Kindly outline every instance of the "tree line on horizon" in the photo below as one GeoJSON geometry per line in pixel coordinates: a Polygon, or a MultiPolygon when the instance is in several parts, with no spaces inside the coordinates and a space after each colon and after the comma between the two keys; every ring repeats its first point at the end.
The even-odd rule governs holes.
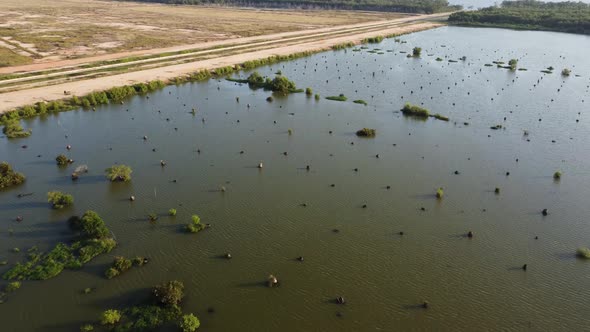
{"type": "Polygon", "coordinates": [[[461,8],[460,6],[450,6],[447,0],[117,0],[120,1],[133,1],[153,3],[160,3],[180,5],[220,5],[250,7],[277,8],[319,9],[359,10],[376,11],[413,13],[422,13],[427,14],[457,10],[461,8]]]}
{"type": "Polygon", "coordinates": [[[449,22],[454,24],[472,26],[490,26],[532,30],[544,30],[583,34],[590,34],[590,4],[579,2],[545,2],[533,0],[520,0],[516,1],[503,1],[500,6],[489,7],[474,11],[466,11],[454,13],[449,17],[449,22]]]}

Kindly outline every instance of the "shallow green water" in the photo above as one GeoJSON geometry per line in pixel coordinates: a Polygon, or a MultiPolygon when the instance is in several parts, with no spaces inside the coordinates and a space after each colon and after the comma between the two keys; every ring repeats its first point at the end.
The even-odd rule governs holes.
{"type": "Polygon", "coordinates": [[[168,87],[159,92],[128,100],[124,105],[98,106],[96,112],[80,110],[25,122],[34,135],[25,140],[0,140],[0,157],[28,176],[26,185],[0,193],[0,260],[9,260],[0,273],[25,257],[26,249],[36,244],[43,250],[69,238],[66,218],[91,208],[99,212],[120,244],[111,254],[100,256],[79,271],[67,271],[46,282],[26,282],[0,306],[2,331],[77,331],[80,324],[96,321],[103,310],[140,302],[154,284],[176,278],[186,284],[185,311],[199,315],[203,331],[318,331],[487,330],[582,331],[589,327],[590,263],[574,258],[576,247],[590,245],[589,205],[590,187],[590,79],[590,37],[555,33],[448,27],[404,36],[405,45],[389,40],[377,45],[385,54],[347,51],[330,52],[257,70],[267,76],[279,70],[301,88],[310,87],[323,98],[318,102],[299,93],[267,103],[268,92],[222,80],[168,87]],[[115,255],[150,257],[151,263],[108,281],[102,276],[115,255]],[[407,100],[449,117],[451,122],[411,120],[397,112],[407,100]],[[115,163],[129,164],[134,170],[131,184],[110,184],[101,171],[115,163]],[[59,170],[53,158],[63,152],[80,164],[89,164],[90,172],[75,183],[68,178],[74,167],[59,170]],[[53,212],[45,201],[46,191],[59,190],[75,195],[75,207],[53,212]],[[179,231],[195,212],[214,227],[194,236],[179,231]],[[513,72],[483,64],[512,58],[530,70],[513,72]],[[279,278],[282,286],[273,290],[260,286],[271,272],[279,278]],[[378,130],[374,139],[358,139],[354,133],[363,126],[378,130]],[[413,46],[422,46],[422,59],[409,59],[399,51],[411,52],[413,46]],[[322,99],[343,92],[350,100],[344,103],[322,99]],[[435,189],[442,186],[446,194],[440,202],[434,198],[435,189]],[[574,75],[563,79],[559,73],[564,66],[572,69],[574,75]],[[151,211],[162,215],[154,225],[146,220],[151,211]],[[331,302],[336,296],[346,297],[346,306],[331,302]],[[564,178],[555,183],[552,173],[561,169],[564,178]],[[551,65],[557,69],[549,76],[539,71],[551,65]],[[170,207],[179,210],[176,218],[165,216],[170,207]],[[91,295],[81,294],[85,287],[97,287],[91,295]],[[33,196],[17,199],[17,193],[34,192],[33,196]],[[427,311],[418,307],[426,299],[431,304],[427,311]],[[193,106],[199,110],[196,117],[188,113],[193,106]],[[351,103],[364,98],[369,106],[351,103]],[[233,260],[218,258],[229,251],[233,260]],[[10,252],[15,246],[22,249],[20,255],[10,252]],[[476,233],[473,239],[465,238],[468,231],[476,233]],[[15,221],[17,214],[24,217],[22,224],[15,221]],[[468,60],[448,63],[465,55],[468,60]],[[126,199],[132,194],[138,199],[132,203],[126,199]],[[506,129],[491,130],[498,123],[506,129]]]}

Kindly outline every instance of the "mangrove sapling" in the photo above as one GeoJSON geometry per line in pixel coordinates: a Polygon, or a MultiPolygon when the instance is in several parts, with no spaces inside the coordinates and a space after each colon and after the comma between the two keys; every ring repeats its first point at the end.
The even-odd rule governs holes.
{"type": "Polygon", "coordinates": [[[561,178],[562,174],[560,171],[556,171],[553,176],[553,177],[555,180],[559,180],[561,178]]]}
{"type": "Polygon", "coordinates": [[[61,209],[68,206],[72,205],[74,201],[74,199],[72,195],[63,193],[58,191],[52,191],[47,193],[48,201],[50,203],[51,203],[53,208],[56,209],[61,209]]]}
{"type": "Polygon", "coordinates": [[[85,324],[80,327],[80,332],[90,332],[94,331],[94,326],[91,324],[85,324]]]}
{"type": "Polygon", "coordinates": [[[570,76],[571,72],[571,70],[567,68],[564,68],[561,73],[563,77],[564,76],[570,76]]]}
{"type": "Polygon", "coordinates": [[[200,217],[197,215],[192,215],[191,220],[191,222],[187,224],[186,228],[188,232],[193,233],[197,233],[207,227],[201,223],[200,217]]]}
{"type": "Polygon", "coordinates": [[[105,170],[107,178],[112,182],[126,182],[131,180],[131,176],[132,170],[129,166],[123,165],[113,165],[112,167],[108,168],[105,170]]]}
{"type": "Polygon", "coordinates": [[[356,132],[356,135],[360,137],[375,137],[376,135],[376,130],[374,129],[366,128],[362,128],[356,132]]]}
{"type": "Polygon", "coordinates": [[[69,162],[69,158],[62,154],[61,154],[56,157],[56,162],[58,166],[64,166],[68,164],[69,162]]]}
{"type": "Polygon", "coordinates": [[[337,101],[339,101],[343,102],[347,101],[347,97],[343,94],[338,95],[340,96],[329,96],[324,99],[330,100],[337,101]]]}
{"type": "Polygon", "coordinates": [[[179,323],[179,326],[182,331],[183,332],[195,332],[200,326],[200,322],[198,318],[194,315],[192,314],[187,314],[189,315],[184,315],[181,319],[179,323]]]}
{"type": "Polygon", "coordinates": [[[578,248],[576,254],[577,257],[585,259],[590,259],[590,249],[585,247],[580,247],[582,248],[578,248]]]}
{"type": "Polygon", "coordinates": [[[320,95],[319,94],[315,94],[315,100],[318,101],[320,100],[320,95]]]}
{"type": "Polygon", "coordinates": [[[419,47],[414,47],[412,52],[412,56],[415,57],[420,57],[421,55],[421,51],[423,50],[419,47]]]}
{"type": "Polygon", "coordinates": [[[6,162],[0,162],[0,189],[6,188],[22,184],[26,179],[24,175],[20,173],[16,172],[12,169],[11,165],[6,162]]]}
{"type": "Polygon", "coordinates": [[[153,294],[159,304],[168,307],[179,306],[184,296],[183,289],[184,291],[184,285],[182,282],[175,280],[163,283],[154,287],[153,294]]]}
{"type": "Polygon", "coordinates": [[[354,100],[353,103],[360,104],[367,106],[369,104],[365,101],[360,99],[358,100],[354,100]]]}
{"type": "Polygon", "coordinates": [[[118,310],[110,309],[105,311],[104,311],[101,316],[101,324],[104,325],[114,325],[118,323],[121,319],[121,314],[118,310]]]}
{"type": "Polygon", "coordinates": [[[121,256],[116,256],[113,263],[111,267],[109,267],[105,273],[105,276],[109,279],[111,279],[125,272],[131,268],[133,264],[131,260],[121,256]]]}
{"type": "Polygon", "coordinates": [[[437,189],[436,194],[436,198],[438,199],[442,199],[444,195],[444,192],[442,187],[441,187],[437,189]]]}
{"type": "Polygon", "coordinates": [[[173,208],[170,208],[168,212],[169,216],[176,216],[177,212],[177,210],[173,208]]]}
{"type": "Polygon", "coordinates": [[[448,123],[449,119],[449,118],[445,116],[441,115],[437,113],[437,114],[432,115],[433,118],[443,121],[447,121],[448,123]]]}
{"type": "Polygon", "coordinates": [[[148,214],[148,218],[150,222],[154,222],[157,221],[158,217],[157,214],[153,213],[149,213],[151,214],[148,214]]]}
{"type": "Polygon", "coordinates": [[[311,88],[309,87],[305,89],[305,94],[308,96],[312,96],[313,94],[313,92],[311,88]]]}

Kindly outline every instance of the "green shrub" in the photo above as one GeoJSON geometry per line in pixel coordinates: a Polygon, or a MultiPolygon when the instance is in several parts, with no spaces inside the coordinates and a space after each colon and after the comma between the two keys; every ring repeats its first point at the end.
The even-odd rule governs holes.
{"type": "Polygon", "coordinates": [[[21,285],[21,282],[17,281],[13,281],[15,282],[10,282],[5,288],[5,292],[9,293],[12,292],[16,291],[16,290],[20,289],[21,285]]]}
{"type": "Polygon", "coordinates": [[[132,170],[129,166],[123,165],[114,165],[111,167],[106,169],[105,171],[108,179],[112,182],[126,182],[131,180],[131,176],[132,170]]]}
{"type": "Polygon", "coordinates": [[[306,88],[305,92],[307,96],[312,96],[313,94],[313,92],[311,88],[309,87],[307,88],[306,88]]]}
{"type": "Polygon", "coordinates": [[[365,128],[358,130],[356,133],[357,136],[366,137],[375,137],[376,135],[376,131],[377,130],[368,128],[365,128]]]}
{"type": "Polygon", "coordinates": [[[570,76],[571,72],[571,70],[567,68],[564,68],[561,73],[563,77],[564,76],[570,76]]]}
{"type": "Polygon", "coordinates": [[[153,293],[158,303],[162,305],[167,307],[176,306],[180,304],[184,295],[183,291],[184,289],[184,284],[179,281],[175,280],[163,283],[154,287],[153,293]]]}
{"type": "Polygon", "coordinates": [[[581,258],[588,259],[590,259],[590,250],[589,248],[581,247],[582,248],[578,248],[577,251],[576,255],[581,258]]]}
{"type": "Polygon", "coordinates": [[[320,100],[320,95],[319,94],[315,94],[315,100],[318,101],[320,100]]]}
{"type": "Polygon", "coordinates": [[[354,100],[353,103],[361,104],[366,106],[367,105],[368,105],[366,101],[362,100],[358,99],[360,100],[354,100]]]}
{"type": "Polygon", "coordinates": [[[205,227],[202,223],[201,225],[200,217],[197,215],[192,215],[190,224],[188,223],[186,228],[188,232],[192,233],[196,233],[204,229],[205,227]]]}
{"type": "Polygon", "coordinates": [[[407,102],[401,110],[402,113],[407,116],[411,116],[418,117],[427,118],[429,115],[429,111],[425,109],[415,105],[412,105],[408,103],[407,102]]]}
{"type": "Polygon", "coordinates": [[[413,57],[420,57],[421,55],[421,51],[423,50],[419,47],[414,47],[413,50],[412,55],[413,53],[413,57]]]}
{"type": "Polygon", "coordinates": [[[101,324],[104,325],[113,325],[117,323],[121,320],[121,313],[117,310],[111,309],[103,312],[101,316],[101,324]]]}
{"type": "Polygon", "coordinates": [[[22,126],[20,124],[19,120],[13,119],[14,120],[9,120],[4,123],[3,133],[5,134],[7,138],[22,138],[30,136],[32,131],[30,130],[24,130],[22,126]]]}
{"type": "Polygon", "coordinates": [[[168,212],[169,216],[176,216],[177,212],[177,210],[173,208],[170,208],[168,212]]]}
{"type": "Polygon", "coordinates": [[[81,325],[80,330],[82,332],[89,332],[94,331],[94,326],[90,324],[86,324],[82,326],[81,325]]]}
{"type": "Polygon", "coordinates": [[[179,323],[179,325],[180,329],[184,332],[195,332],[200,326],[200,322],[198,318],[194,315],[192,314],[187,314],[189,315],[184,315],[179,323]]]}
{"type": "Polygon", "coordinates": [[[338,95],[340,96],[330,96],[326,97],[326,99],[336,101],[343,101],[341,102],[347,101],[347,97],[343,94],[338,95]]]}
{"type": "Polygon", "coordinates": [[[22,184],[26,179],[24,175],[20,173],[16,172],[12,169],[11,165],[5,162],[0,162],[0,189],[6,188],[22,184]]]}
{"type": "Polygon", "coordinates": [[[109,279],[111,279],[119,275],[121,273],[118,270],[112,267],[109,267],[105,273],[105,276],[109,279]]]}
{"type": "Polygon", "coordinates": [[[52,191],[47,193],[48,201],[50,203],[51,203],[53,208],[56,209],[61,209],[67,206],[68,206],[72,205],[74,201],[73,196],[69,194],[65,194],[58,191],[52,191]]]}
{"type": "Polygon", "coordinates": [[[65,155],[61,154],[56,157],[56,159],[57,165],[62,166],[64,166],[68,164],[69,163],[69,159],[65,155]]]}
{"type": "Polygon", "coordinates": [[[445,116],[441,115],[437,113],[431,116],[437,119],[443,121],[447,121],[448,123],[449,119],[449,118],[445,116]]]}
{"type": "Polygon", "coordinates": [[[517,67],[518,61],[517,59],[513,59],[509,60],[508,64],[510,69],[514,71],[517,67]]]}
{"type": "Polygon", "coordinates": [[[382,36],[376,36],[374,37],[369,37],[362,40],[362,43],[379,43],[385,38],[382,36]]]}
{"type": "Polygon", "coordinates": [[[556,171],[553,176],[553,178],[557,180],[561,178],[562,174],[560,171],[556,171]]]}
{"type": "Polygon", "coordinates": [[[131,268],[133,264],[131,260],[121,256],[116,256],[118,257],[115,257],[114,261],[111,267],[109,267],[105,273],[105,276],[109,279],[111,279],[125,272],[131,268]]]}
{"type": "Polygon", "coordinates": [[[107,238],[110,233],[103,220],[95,211],[89,210],[84,213],[84,214],[80,220],[79,227],[81,231],[83,236],[88,239],[100,239],[107,238]]]}
{"type": "Polygon", "coordinates": [[[444,195],[444,192],[442,187],[441,187],[439,188],[438,188],[436,192],[436,196],[438,199],[442,199],[444,195]]]}

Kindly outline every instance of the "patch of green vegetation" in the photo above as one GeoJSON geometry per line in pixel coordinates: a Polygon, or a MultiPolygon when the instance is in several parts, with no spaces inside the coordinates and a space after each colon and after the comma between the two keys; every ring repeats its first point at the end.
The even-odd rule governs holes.
{"type": "Polygon", "coordinates": [[[448,123],[449,119],[449,118],[445,116],[441,115],[437,113],[437,114],[432,115],[433,118],[443,121],[447,121],[448,123]]]}
{"type": "Polygon", "coordinates": [[[105,273],[105,276],[109,279],[111,279],[125,272],[131,268],[133,264],[131,260],[121,256],[116,256],[113,263],[111,267],[109,267],[105,273]]]}
{"type": "Polygon", "coordinates": [[[516,70],[518,62],[518,60],[516,59],[510,59],[508,63],[509,67],[512,71],[516,70]]]}
{"type": "Polygon", "coordinates": [[[8,293],[14,292],[15,291],[21,288],[21,282],[19,281],[13,281],[15,282],[10,282],[5,288],[5,292],[8,293]]]}
{"type": "Polygon", "coordinates": [[[582,248],[578,248],[576,254],[578,257],[586,259],[590,259],[590,250],[589,248],[581,247],[582,248]]]}
{"type": "Polygon", "coordinates": [[[179,323],[179,326],[182,331],[183,332],[195,332],[200,326],[200,322],[198,318],[194,315],[192,314],[187,314],[189,315],[184,315],[181,319],[179,323]]]}
{"type": "Polygon", "coordinates": [[[570,76],[571,72],[571,70],[567,68],[564,68],[561,73],[563,77],[564,76],[570,76]]]}
{"type": "Polygon", "coordinates": [[[104,325],[113,325],[118,323],[121,319],[121,314],[118,310],[110,309],[105,311],[104,311],[101,316],[101,324],[104,325]]]}
{"type": "Polygon", "coordinates": [[[12,119],[5,122],[4,123],[3,133],[5,134],[7,138],[22,138],[30,136],[32,131],[30,130],[24,130],[22,126],[20,124],[19,120],[15,119],[12,119]]]}
{"type": "Polygon", "coordinates": [[[376,131],[375,129],[367,128],[362,128],[356,132],[356,135],[362,137],[375,137],[376,135],[376,131]]]}
{"type": "Polygon", "coordinates": [[[409,116],[425,118],[429,117],[429,112],[428,110],[421,107],[414,105],[409,104],[411,103],[406,103],[402,109],[401,110],[401,111],[404,115],[409,116]]]}
{"type": "Polygon", "coordinates": [[[414,47],[412,53],[413,57],[420,57],[421,55],[422,49],[419,47],[414,47]]]}
{"type": "Polygon", "coordinates": [[[316,101],[319,101],[320,99],[320,95],[319,94],[315,94],[314,98],[315,98],[316,101]]]}
{"type": "Polygon", "coordinates": [[[73,196],[69,194],[65,194],[61,192],[57,191],[52,191],[47,193],[48,201],[48,202],[52,204],[52,208],[57,209],[61,209],[65,207],[69,206],[73,204],[74,200],[73,196]]]}
{"type": "Polygon", "coordinates": [[[313,94],[313,92],[311,88],[309,87],[308,86],[305,90],[305,94],[308,96],[312,96],[313,94]]]}
{"type": "Polygon", "coordinates": [[[553,176],[553,178],[557,180],[561,179],[562,173],[560,171],[556,171],[553,176]]]}
{"type": "Polygon", "coordinates": [[[2,276],[6,280],[44,280],[52,278],[58,275],[65,269],[78,269],[95,257],[101,254],[110,252],[116,245],[115,240],[109,236],[110,232],[103,221],[95,211],[87,211],[82,218],[74,217],[70,218],[70,227],[79,233],[78,238],[70,245],[63,243],[59,243],[50,251],[46,253],[31,252],[28,256],[28,260],[24,263],[19,262],[2,276]]]}
{"type": "Polygon", "coordinates": [[[369,37],[362,40],[363,45],[364,44],[369,43],[379,43],[383,41],[384,37],[382,36],[377,36],[373,37],[369,37]]]}
{"type": "Polygon", "coordinates": [[[552,74],[552,71],[550,70],[541,70],[542,73],[548,74],[552,74]]]}
{"type": "Polygon", "coordinates": [[[126,182],[131,180],[131,176],[132,170],[129,166],[123,165],[113,165],[112,167],[108,168],[105,170],[107,178],[112,182],[126,182]]]}
{"type": "Polygon", "coordinates": [[[438,58],[437,56],[436,61],[440,61],[438,62],[443,61],[443,59],[439,57],[438,58]]]}
{"type": "Polygon", "coordinates": [[[331,47],[333,51],[334,50],[339,50],[349,48],[354,46],[354,43],[350,42],[346,42],[348,43],[343,43],[334,45],[331,47]]]}
{"type": "Polygon", "coordinates": [[[177,212],[177,210],[173,208],[170,208],[168,212],[169,216],[176,216],[177,212]]]}
{"type": "Polygon", "coordinates": [[[443,188],[441,187],[439,188],[438,188],[435,195],[436,195],[436,198],[441,199],[443,198],[444,194],[443,188]]]}
{"type": "Polygon", "coordinates": [[[201,223],[200,217],[197,215],[192,215],[191,220],[191,222],[187,224],[186,228],[188,232],[193,233],[197,233],[202,230],[206,228],[206,226],[202,224],[201,223]]]}
{"type": "Polygon", "coordinates": [[[25,176],[21,173],[16,172],[13,170],[11,165],[6,162],[0,162],[0,189],[2,189],[22,184],[26,180],[25,176]]]}
{"type": "Polygon", "coordinates": [[[529,0],[527,1],[503,1],[501,6],[489,7],[474,11],[464,11],[453,13],[448,20],[450,23],[469,26],[485,26],[502,27],[516,29],[557,31],[573,33],[590,34],[590,4],[579,2],[560,2],[560,3],[529,0]]]}
{"type": "Polygon", "coordinates": [[[360,99],[358,100],[354,100],[353,103],[361,104],[366,106],[368,105],[366,101],[360,99]]]}
{"type": "Polygon", "coordinates": [[[167,282],[158,285],[154,287],[153,292],[154,295],[159,304],[168,307],[178,306],[181,302],[184,296],[184,285],[182,282],[175,280],[167,282]]]}
{"type": "Polygon", "coordinates": [[[343,94],[338,95],[340,96],[329,96],[324,98],[328,100],[339,101],[343,102],[347,101],[347,97],[343,94]]]}
{"type": "Polygon", "coordinates": [[[298,92],[301,90],[297,90],[295,83],[291,81],[287,78],[281,75],[277,75],[272,81],[270,78],[262,76],[256,71],[251,73],[246,80],[240,80],[241,83],[248,83],[251,87],[258,88],[263,88],[266,90],[270,90],[274,92],[285,94],[294,92],[298,92]]]}
{"type": "Polygon", "coordinates": [[[80,331],[83,332],[90,332],[94,331],[94,326],[91,324],[85,324],[80,327],[80,331]]]}
{"type": "Polygon", "coordinates": [[[64,166],[68,164],[69,163],[69,159],[65,155],[61,154],[56,157],[56,161],[57,165],[62,166],[64,166]]]}

